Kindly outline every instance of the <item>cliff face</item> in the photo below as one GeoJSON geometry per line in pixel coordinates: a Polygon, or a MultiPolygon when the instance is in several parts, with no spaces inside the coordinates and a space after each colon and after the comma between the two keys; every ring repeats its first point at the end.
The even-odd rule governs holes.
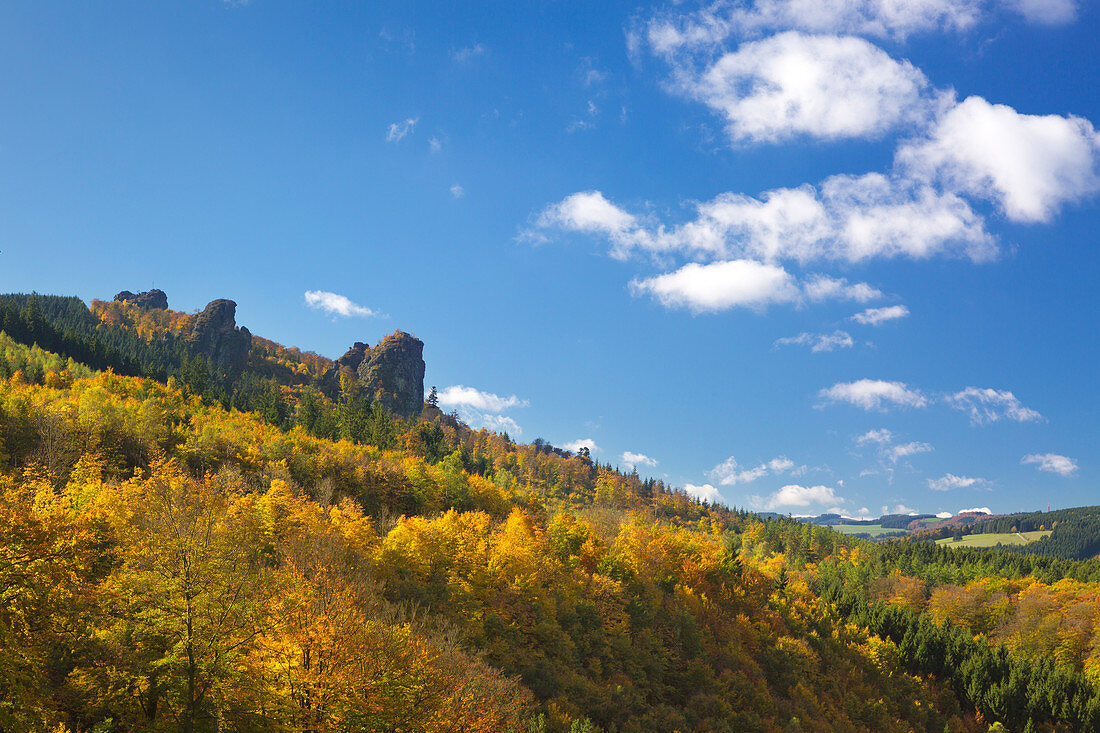
{"type": "Polygon", "coordinates": [[[136,294],[126,290],[120,292],[114,296],[113,300],[119,302],[126,302],[138,307],[150,309],[168,309],[168,303],[166,294],[162,291],[158,289],[152,289],[148,291],[137,293],[136,294]]]}
{"type": "Polygon", "coordinates": [[[235,322],[236,302],[219,298],[209,303],[204,311],[196,316],[191,334],[188,339],[190,350],[193,355],[203,355],[212,367],[232,373],[239,373],[247,364],[252,338],[248,329],[243,327],[237,328],[235,322]]]}
{"type": "Polygon", "coordinates": [[[324,391],[331,397],[335,397],[338,393],[340,388],[340,374],[343,367],[357,373],[358,368],[370,352],[370,348],[368,344],[361,342],[355,342],[351,348],[342,356],[336,360],[330,368],[321,377],[324,391]]]}
{"type": "Polygon", "coordinates": [[[357,370],[360,381],[376,402],[380,402],[386,409],[395,414],[405,416],[419,415],[423,406],[424,394],[423,384],[425,369],[423,357],[423,342],[407,333],[396,331],[372,349],[366,352],[357,370]]]}
{"type": "Polygon", "coordinates": [[[355,342],[353,345],[343,356],[336,360],[335,364],[339,366],[346,366],[355,372],[371,350],[368,344],[361,342],[355,342]]]}

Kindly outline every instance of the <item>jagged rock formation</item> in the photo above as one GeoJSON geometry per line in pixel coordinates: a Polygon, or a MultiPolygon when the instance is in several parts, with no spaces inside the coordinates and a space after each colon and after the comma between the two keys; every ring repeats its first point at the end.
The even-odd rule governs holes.
{"type": "Polygon", "coordinates": [[[373,401],[378,402],[393,414],[404,416],[418,416],[423,408],[425,363],[423,359],[423,342],[407,333],[398,330],[385,338],[372,349],[367,343],[357,342],[326,371],[321,379],[324,391],[332,398],[338,397],[341,387],[341,372],[346,369],[355,375],[361,388],[373,401]]]}
{"type": "Polygon", "coordinates": [[[426,364],[423,359],[423,342],[402,331],[397,331],[381,341],[358,366],[359,379],[376,401],[395,414],[406,416],[418,415],[422,410],[424,397],[423,382],[426,364]]]}
{"type": "Polygon", "coordinates": [[[168,309],[168,302],[166,294],[162,290],[156,289],[142,292],[136,294],[126,290],[120,292],[114,296],[113,300],[117,302],[127,302],[137,307],[149,309],[168,309]]]}
{"type": "Polygon", "coordinates": [[[355,342],[353,345],[343,356],[336,360],[335,364],[341,366],[346,366],[356,372],[359,366],[366,357],[370,350],[369,344],[361,342],[355,342]]]}
{"type": "Polygon", "coordinates": [[[239,373],[247,363],[252,340],[250,332],[244,327],[237,328],[235,322],[236,302],[225,299],[218,299],[209,303],[201,314],[196,315],[192,330],[188,338],[191,354],[204,356],[212,368],[227,373],[239,373]]]}
{"type": "Polygon", "coordinates": [[[368,344],[361,342],[355,342],[351,348],[342,356],[336,360],[330,368],[322,375],[321,380],[327,393],[331,398],[337,394],[340,386],[340,375],[342,368],[348,368],[355,374],[359,366],[370,352],[370,348],[368,344]]]}
{"type": "Polygon", "coordinates": [[[376,402],[380,402],[386,409],[395,414],[405,416],[419,415],[423,407],[424,395],[423,383],[426,364],[423,359],[423,342],[407,333],[397,331],[382,340],[375,348],[366,351],[357,369],[360,382],[376,402]]]}

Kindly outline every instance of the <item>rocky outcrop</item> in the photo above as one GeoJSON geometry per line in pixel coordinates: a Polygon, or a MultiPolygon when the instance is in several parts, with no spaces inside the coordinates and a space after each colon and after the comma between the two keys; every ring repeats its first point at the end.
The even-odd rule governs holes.
{"type": "Polygon", "coordinates": [[[423,407],[424,395],[423,383],[425,370],[423,355],[423,342],[407,333],[397,331],[385,338],[372,349],[367,343],[357,342],[327,370],[321,378],[322,388],[333,399],[338,398],[341,388],[341,373],[349,369],[358,379],[359,386],[366,395],[395,415],[406,416],[419,415],[423,407]]]}
{"type": "Polygon", "coordinates": [[[324,391],[331,397],[335,397],[339,393],[340,385],[340,376],[342,369],[346,368],[357,374],[358,368],[370,352],[370,348],[368,344],[361,342],[355,342],[351,348],[342,356],[336,360],[321,377],[324,391]]]}
{"type": "Polygon", "coordinates": [[[191,354],[204,356],[211,367],[226,374],[238,373],[247,365],[252,338],[248,329],[243,327],[237,328],[235,322],[236,303],[232,300],[218,299],[209,303],[202,313],[195,316],[193,327],[188,339],[191,354]]]}
{"type": "Polygon", "coordinates": [[[117,302],[125,302],[141,308],[152,309],[168,309],[168,303],[166,294],[162,291],[158,289],[150,289],[152,290],[141,292],[136,294],[126,290],[120,292],[114,296],[113,300],[117,302]]]}
{"type": "Polygon", "coordinates": [[[376,402],[380,402],[385,408],[396,415],[409,416],[419,415],[423,406],[424,396],[423,384],[425,369],[423,357],[423,342],[407,333],[397,331],[384,339],[374,348],[366,352],[357,369],[360,382],[376,402]]]}
{"type": "Polygon", "coordinates": [[[354,371],[358,370],[359,365],[363,362],[370,350],[369,344],[361,342],[355,342],[353,345],[343,356],[336,360],[335,364],[339,366],[346,366],[354,371]]]}

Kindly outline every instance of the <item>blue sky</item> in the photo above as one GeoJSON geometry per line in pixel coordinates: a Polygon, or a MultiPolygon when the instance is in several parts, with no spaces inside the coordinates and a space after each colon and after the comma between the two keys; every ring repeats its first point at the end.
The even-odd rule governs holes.
{"type": "Polygon", "coordinates": [[[163,288],[175,309],[191,311],[220,296],[238,301],[238,321],[260,335],[336,357],[356,339],[373,343],[397,327],[424,339],[428,379],[467,420],[562,445],[590,440],[598,457],[733,505],[795,513],[1030,509],[1096,503],[1099,281],[1100,99],[1100,9],[1074,0],[924,0],[920,3],[760,1],[706,3],[313,3],[211,1],[168,3],[8,3],[0,14],[0,289],[108,298],[121,289],[163,288]]]}

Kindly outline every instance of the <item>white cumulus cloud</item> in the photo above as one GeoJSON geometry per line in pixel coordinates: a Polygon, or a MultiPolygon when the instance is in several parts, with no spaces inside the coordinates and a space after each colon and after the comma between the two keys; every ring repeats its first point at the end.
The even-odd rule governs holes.
{"type": "Polygon", "coordinates": [[[371,317],[380,316],[381,314],[371,309],[355,303],[345,296],[331,292],[319,290],[311,290],[304,293],[305,302],[310,308],[321,310],[334,316],[351,317],[371,317]]]}
{"type": "Polygon", "coordinates": [[[626,451],[621,454],[620,458],[623,463],[632,467],[643,466],[654,467],[658,465],[658,461],[643,454],[629,451],[626,451]]]}
{"type": "MultiPolygon", "coordinates": [[[[644,45],[666,59],[672,72],[666,88],[707,105],[724,120],[734,145],[813,139],[875,138],[900,129],[907,134],[888,171],[833,175],[817,182],[748,194],[731,191],[685,204],[685,216],[658,214],[654,207],[633,212],[596,190],[578,191],[543,209],[520,236],[543,243],[558,233],[581,233],[605,240],[611,257],[648,256],[670,272],[633,279],[631,291],[651,296],[666,307],[701,313],[744,307],[760,310],[777,303],[800,304],[843,298],[865,302],[882,294],[867,283],[835,285],[844,281],[792,271],[785,263],[856,263],[893,258],[965,257],[977,263],[995,259],[1000,247],[972,201],[989,199],[1012,221],[1047,222],[1063,207],[1100,192],[1100,135],[1088,120],[1073,116],[1025,114],[975,96],[958,103],[954,90],[934,88],[923,73],[908,61],[896,59],[859,36],[902,39],[915,32],[964,29],[1005,10],[1041,24],[1067,23],[1075,17],[1077,0],[711,0],[695,11],[684,12],[678,3],[628,31],[628,46],[634,54],[644,45]]],[[[875,326],[909,315],[905,305],[866,309],[851,320],[875,326]]],[[[599,112],[591,101],[585,125],[599,112]]]]}
{"type": "Polygon", "coordinates": [[[686,308],[695,313],[717,312],[737,307],[759,310],[774,304],[796,304],[809,301],[818,302],[829,299],[864,301],[881,295],[880,291],[865,283],[850,283],[846,280],[819,276],[801,283],[781,266],[748,259],[741,259],[706,264],[688,263],[676,271],[630,282],[631,290],[636,295],[649,294],[667,308],[686,308]]]}
{"type": "Polygon", "coordinates": [[[968,413],[972,425],[982,425],[1005,419],[1021,422],[1032,422],[1045,420],[1036,410],[1023,406],[1019,399],[1010,391],[985,388],[968,387],[964,390],[945,396],[945,400],[952,408],[968,413]]]}
{"type": "Polygon", "coordinates": [[[632,290],[636,293],[650,294],[667,308],[685,307],[696,313],[720,311],[736,307],[762,308],[770,304],[795,302],[799,297],[801,292],[793,277],[780,266],[748,260],[734,260],[709,264],[690,263],[675,271],[631,283],[632,290]]]}
{"type": "Polygon", "coordinates": [[[735,52],[725,54],[699,74],[684,67],[678,70],[676,88],[682,93],[707,105],[725,117],[732,141],[775,142],[802,136],[826,139],[880,136],[897,125],[919,123],[930,115],[934,104],[925,75],[907,61],[895,61],[885,52],[862,38],[810,35],[791,31],[740,46],[735,52]]]}
{"type": "Polygon", "coordinates": [[[807,185],[769,190],[756,197],[730,192],[694,204],[695,218],[680,224],[655,223],[627,212],[597,191],[577,192],[542,211],[524,237],[546,242],[554,230],[599,235],[609,240],[611,256],[623,260],[636,252],[658,255],[677,253],[697,259],[720,260],[750,259],[768,263],[784,259],[802,264],[817,261],[863,262],[871,259],[903,257],[925,259],[940,254],[965,256],[977,262],[993,258],[998,250],[981,217],[956,193],[938,191],[930,183],[870,172],[860,176],[838,175],[825,179],[818,187],[807,185]]]}
{"type": "Polygon", "coordinates": [[[995,201],[1011,220],[1026,222],[1047,222],[1066,203],[1079,200],[1100,190],[1100,135],[1088,120],[1071,116],[1021,114],[1009,106],[991,103],[973,95],[944,114],[927,138],[904,146],[897,153],[897,161],[914,176],[939,182],[955,190],[995,201]]]}
{"type": "Polygon", "coordinates": [[[437,394],[439,404],[449,407],[469,407],[488,412],[502,412],[511,408],[528,406],[528,401],[519,398],[515,395],[504,397],[488,392],[481,391],[474,388],[461,385],[452,385],[437,394]]]}
{"type": "Polygon", "coordinates": [[[927,399],[917,390],[909,388],[905,383],[866,379],[862,379],[851,383],[838,383],[829,388],[821,390],[819,395],[822,400],[833,402],[846,402],[866,410],[884,410],[889,406],[896,406],[920,408],[925,407],[928,403],[927,399]]]}
{"type": "Polygon", "coordinates": [[[590,453],[595,453],[601,450],[594,440],[590,438],[582,438],[564,444],[562,448],[573,453],[578,453],[583,448],[588,448],[590,453]]]}
{"type": "Polygon", "coordinates": [[[689,495],[701,501],[706,501],[711,503],[720,502],[722,498],[718,489],[710,484],[697,485],[689,483],[685,483],[684,489],[689,495]]]}
{"type": "Polygon", "coordinates": [[[1046,454],[1030,454],[1023,457],[1020,463],[1025,465],[1032,464],[1036,466],[1038,470],[1058,474],[1065,477],[1073,476],[1078,470],[1077,460],[1058,454],[1048,453],[1046,454]]]}
{"type": "Polygon", "coordinates": [[[761,509],[773,511],[777,509],[795,507],[801,508],[811,506],[833,507],[846,501],[843,497],[837,495],[834,488],[821,485],[808,487],[795,484],[783,486],[783,487],[766,497],[750,496],[749,500],[752,505],[761,509]]]}
{"type": "Polygon", "coordinates": [[[910,313],[909,309],[904,305],[896,305],[878,308],[870,308],[852,316],[850,319],[863,325],[877,326],[888,321],[901,319],[907,317],[910,313]]]}
{"type": "MultiPolygon", "coordinates": [[[[547,207],[538,217],[535,223],[536,229],[526,233],[533,236],[536,230],[557,229],[605,235],[616,245],[628,245],[637,229],[637,219],[633,216],[609,201],[600,191],[585,191],[569,195],[560,202],[547,207]]],[[[545,238],[539,235],[535,235],[536,240],[545,238]]]]}
{"type": "Polygon", "coordinates": [[[461,420],[474,428],[485,428],[498,432],[506,432],[513,436],[522,434],[522,429],[515,419],[501,413],[514,408],[528,407],[529,402],[514,395],[505,397],[492,393],[461,385],[452,385],[437,393],[439,405],[456,410],[461,420]]]}

